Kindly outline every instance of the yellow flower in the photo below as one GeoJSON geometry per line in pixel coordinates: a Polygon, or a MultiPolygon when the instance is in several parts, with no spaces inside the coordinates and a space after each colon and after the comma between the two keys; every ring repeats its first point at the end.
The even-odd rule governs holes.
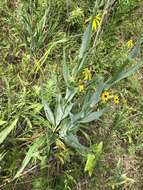
{"type": "Polygon", "coordinates": [[[83,81],[80,80],[79,83],[79,92],[83,92],[85,87],[83,81]]]}
{"type": "Polygon", "coordinates": [[[92,30],[96,31],[96,30],[100,24],[101,18],[98,13],[93,20],[92,26],[92,30]]]}
{"type": "Polygon", "coordinates": [[[79,87],[79,92],[83,92],[84,90],[84,84],[80,84],[79,87]]]}
{"type": "Polygon", "coordinates": [[[130,50],[132,48],[134,44],[133,45],[133,40],[131,39],[127,42],[127,46],[130,50]]]}
{"type": "Polygon", "coordinates": [[[101,96],[102,103],[103,101],[104,103],[108,101],[110,99],[110,95],[108,91],[104,91],[101,96]]]}
{"type": "Polygon", "coordinates": [[[91,80],[91,71],[87,68],[85,68],[83,72],[84,78],[84,80],[91,80]]]}
{"type": "MultiPolygon", "coordinates": [[[[94,18],[92,24],[92,30],[96,31],[96,30],[100,24],[101,18],[98,13],[94,18]]],[[[89,18],[85,20],[84,24],[88,23],[92,18],[91,15],[89,18]]]]}
{"type": "Polygon", "coordinates": [[[118,105],[119,103],[119,96],[115,95],[114,98],[114,104],[118,105]]]}

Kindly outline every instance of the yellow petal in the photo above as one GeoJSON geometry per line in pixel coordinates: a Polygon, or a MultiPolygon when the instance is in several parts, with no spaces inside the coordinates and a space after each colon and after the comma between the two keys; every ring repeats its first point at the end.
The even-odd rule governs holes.
{"type": "Polygon", "coordinates": [[[97,25],[95,19],[94,19],[92,24],[92,28],[95,32],[97,28],[97,25]]]}

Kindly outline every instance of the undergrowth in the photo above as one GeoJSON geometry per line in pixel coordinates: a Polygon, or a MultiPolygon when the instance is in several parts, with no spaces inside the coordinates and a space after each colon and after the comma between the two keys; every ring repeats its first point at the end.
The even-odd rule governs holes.
{"type": "MultiPolygon", "coordinates": [[[[57,132],[50,143],[50,139],[53,134],[49,129],[50,125],[45,115],[43,103],[43,99],[47,101],[53,111],[56,103],[56,98],[60,88],[61,96],[64,96],[66,86],[62,72],[63,65],[62,63],[64,51],[70,72],[77,63],[75,58],[78,54],[82,39],[83,34],[89,24],[84,22],[93,14],[93,9],[95,1],[83,0],[85,1],[55,0],[28,0],[18,0],[8,1],[0,1],[0,36],[1,40],[0,45],[0,125],[1,129],[0,138],[0,189],[7,190],[17,190],[21,189],[36,190],[76,190],[89,189],[93,190],[128,189],[141,190],[143,187],[142,183],[143,179],[143,162],[142,158],[143,148],[143,122],[142,109],[143,105],[142,74],[142,68],[132,76],[116,85],[109,90],[110,94],[119,96],[120,102],[116,106],[112,104],[112,108],[99,119],[81,127],[77,134],[79,142],[86,147],[91,147],[95,150],[96,160],[92,167],[94,157],[82,156],[73,147],[58,136],[57,132]],[[24,159],[29,149],[42,134],[47,134],[46,139],[46,144],[32,154],[31,159],[16,179],[13,178],[19,170],[24,159]],[[10,131],[4,137],[1,132],[9,127],[10,131]],[[91,166],[87,166],[87,161],[91,162],[91,166]],[[87,170],[91,175],[87,175],[89,174],[83,170],[87,170]]],[[[110,9],[105,19],[94,54],[92,48],[96,32],[93,32],[89,49],[84,68],[88,68],[93,76],[103,75],[106,80],[110,77],[126,63],[129,68],[133,62],[126,62],[127,56],[130,52],[126,42],[133,40],[134,46],[143,33],[142,26],[143,22],[142,18],[143,4],[141,0],[117,0],[110,9]]],[[[79,90],[75,96],[77,102],[76,113],[81,105],[79,100],[83,95],[79,90]]],[[[83,74],[80,70],[76,83],[70,79],[73,86],[77,88],[81,84],[79,80],[83,74]]],[[[101,6],[98,11],[99,16],[102,17],[104,6],[101,6]]],[[[92,84],[90,90],[94,91],[96,87],[96,82],[92,84]]],[[[101,102],[96,109],[104,107],[101,102]]],[[[141,51],[139,57],[142,59],[141,51]]],[[[139,64],[135,62],[132,64],[139,64]]]]}

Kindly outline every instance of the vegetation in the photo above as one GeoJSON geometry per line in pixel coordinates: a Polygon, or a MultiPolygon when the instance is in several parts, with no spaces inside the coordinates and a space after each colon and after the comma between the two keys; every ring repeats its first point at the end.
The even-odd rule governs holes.
{"type": "Polygon", "coordinates": [[[142,0],[71,0],[5,0],[0,2],[0,22],[1,28],[0,35],[1,39],[0,46],[0,126],[0,189],[7,190],[27,190],[89,190],[128,189],[141,190],[143,177],[143,162],[142,158],[143,148],[143,120],[142,109],[143,105],[142,76],[142,49],[143,37],[142,20],[143,4],[142,0]]]}

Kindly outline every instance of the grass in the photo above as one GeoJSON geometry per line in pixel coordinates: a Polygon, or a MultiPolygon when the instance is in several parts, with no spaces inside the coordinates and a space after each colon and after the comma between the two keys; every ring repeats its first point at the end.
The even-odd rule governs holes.
{"type": "MultiPolygon", "coordinates": [[[[142,88],[142,70],[114,87],[111,91],[120,95],[121,99],[120,105],[112,108],[110,112],[106,114],[96,123],[93,122],[83,130],[79,131],[79,137],[82,142],[87,145],[103,143],[103,148],[102,153],[97,161],[96,166],[91,177],[84,171],[85,164],[86,160],[80,156],[77,152],[66,145],[65,149],[58,147],[54,142],[52,151],[48,150],[48,147],[44,147],[42,152],[38,151],[30,163],[25,169],[19,179],[13,180],[14,176],[20,167],[23,160],[30,146],[35,140],[38,137],[46,131],[49,124],[45,117],[42,104],[41,91],[44,87],[44,96],[53,108],[57,92],[57,73],[60,80],[60,84],[63,90],[65,88],[62,78],[61,73],[63,54],[63,48],[66,48],[67,58],[71,68],[76,62],[75,58],[81,43],[82,32],[86,29],[83,25],[84,17],[90,16],[94,5],[94,1],[63,1],[58,0],[46,1],[0,1],[0,22],[1,30],[0,35],[1,39],[0,46],[0,100],[1,104],[0,111],[0,121],[1,131],[10,125],[18,117],[18,121],[16,126],[1,145],[0,152],[0,189],[9,190],[27,189],[46,190],[91,189],[95,190],[114,189],[128,189],[141,190],[142,186],[143,174],[142,170],[143,166],[142,154],[143,142],[143,132],[142,127],[143,123],[142,108],[143,104],[142,97],[143,93],[142,88]]],[[[114,73],[123,63],[126,58],[128,51],[126,44],[129,39],[133,39],[135,43],[143,34],[142,23],[142,8],[143,4],[141,0],[132,1],[126,1],[120,0],[110,12],[107,24],[104,26],[104,30],[96,50],[96,55],[92,57],[88,56],[86,66],[90,65],[93,73],[103,74],[107,77],[114,73]]]]}

